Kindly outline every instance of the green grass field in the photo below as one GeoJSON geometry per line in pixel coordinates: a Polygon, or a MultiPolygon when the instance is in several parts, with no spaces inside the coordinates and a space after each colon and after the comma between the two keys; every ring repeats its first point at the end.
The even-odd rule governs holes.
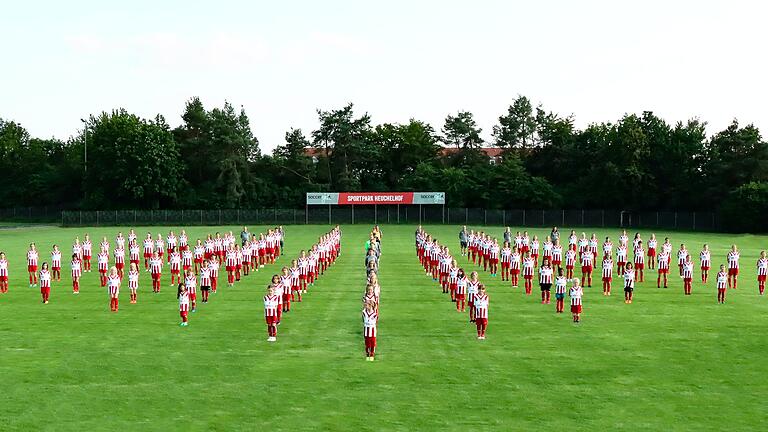
{"type": "MultiPolygon", "coordinates": [[[[695,255],[705,241],[713,248],[713,264],[722,264],[728,245],[738,243],[743,255],[739,290],[729,292],[727,305],[717,305],[713,277],[707,287],[695,282],[692,297],[683,297],[681,280],[674,276],[669,290],[655,288],[655,278],[637,286],[634,304],[626,306],[616,285],[612,297],[601,296],[599,286],[586,290],[582,325],[574,326],[568,313],[556,316],[553,305],[541,305],[536,291],[529,297],[484,273],[480,277],[489,287],[491,307],[487,341],[477,341],[475,331],[433,281],[424,276],[413,249],[413,226],[383,226],[382,293],[377,362],[364,362],[359,303],[364,285],[363,246],[370,226],[345,226],[341,258],[283,321],[276,344],[267,343],[261,298],[267,280],[277,269],[277,265],[249,277],[232,289],[225,287],[191,316],[189,328],[180,328],[174,289],[169,288],[167,273],[161,295],[151,295],[149,278],[143,272],[138,305],[130,305],[124,288],[118,315],[109,312],[106,292],[98,286],[97,272],[84,274],[80,296],[73,296],[67,271],[62,282],[53,285],[50,305],[40,304],[39,289],[27,288],[24,254],[28,243],[35,240],[45,259],[53,242],[69,252],[72,239],[87,230],[49,227],[0,230],[0,249],[8,253],[12,271],[10,293],[0,296],[0,430],[145,430],[405,430],[581,430],[676,431],[765,430],[765,398],[768,394],[766,325],[767,299],[757,296],[754,263],[761,248],[768,247],[768,237],[693,233],[669,233],[675,248],[684,241],[695,255]]],[[[282,265],[329,228],[324,226],[286,226],[286,254],[278,263],[282,265]]],[[[427,226],[427,230],[457,251],[457,226],[427,226]]],[[[88,229],[94,240],[106,234],[112,242],[118,228],[88,229]]],[[[187,230],[191,239],[220,228],[196,227],[187,230]]],[[[599,230],[597,235],[617,237],[618,230],[599,230]]],[[[168,227],[152,227],[153,232],[167,233],[168,227]]],[[[502,228],[485,228],[501,236],[502,228]]],[[[545,230],[528,230],[543,237],[545,230]]]]}

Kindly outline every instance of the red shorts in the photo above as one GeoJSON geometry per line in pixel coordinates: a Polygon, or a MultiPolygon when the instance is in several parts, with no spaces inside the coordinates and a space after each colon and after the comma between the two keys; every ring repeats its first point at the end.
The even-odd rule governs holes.
{"type": "Polygon", "coordinates": [[[593,267],[591,266],[582,266],[582,272],[585,273],[591,273],[593,271],[593,267]]]}
{"type": "Polygon", "coordinates": [[[465,298],[465,294],[458,294],[458,292],[455,296],[457,301],[463,301],[465,298]]]}
{"type": "Polygon", "coordinates": [[[87,254],[89,255],[85,255],[83,256],[84,260],[91,260],[92,256],[93,255],[87,254]]]}
{"type": "Polygon", "coordinates": [[[61,267],[59,266],[53,266],[52,269],[52,271],[60,271],[61,269],[61,267]]]}
{"type": "Polygon", "coordinates": [[[226,265],[225,269],[227,272],[231,272],[235,270],[235,266],[226,265]]]}
{"type": "Polygon", "coordinates": [[[525,276],[524,274],[524,279],[529,280],[531,280],[533,277],[533,275],[530,275],[526,274],[525,276]]]}
{"type": "Polygon", "coordinates": [[[235,268],[236,270],[240,270],[242,267],[242,265],[240,264],[236,265],[235,268]]]}
{"type": "Polygon", "coordinates": [[[724,293],[726,292],[726,288],[718,288],[718,292],[720,293],[724,293]]]}
{"type": "Polygon", "coordinates": [[[152,273],[151,276],[152,279],[155,280],[159,280],[161,278],[161,274],[159,273],[152,273]]]}
{"type": "Polygon", "coordinates": [[[170,271],[171,275],[172,274],[178,275],[180,272],[181,271],[177,268],[172,268],[170,271]]]}
{"type": "Polygon", "coordinates": [[[300,274],[299,277],[300,280],[305,280],[307,279],[307,275],[305,274],[300,274]]]}
{"type": "Polygon", "coordinates": [[[571,313],[576,313],[574,314],[582,313],[582,305],[571,305],[571,313]]]}
{"type": "Polygon", "coordinates": [[[520,274],[520,269],[512,269],[511,272],[512,275],[516,275],[515,276],[520,274]]]}
{"type": "Polygon", "coordinates": [[[656,255],[656,250],[654,249],[649,249],[648,252],[647,256],[650,257],[655,257],[656,255]]]}
{"type": "Polygon", "coordinates": [[[28,272],[33,272],[31,273],[37,272],[37,265],[28,265],[28,272]]]}
{"type": "Polygon", "coordinates": [[[501,267],[504,269],[509,269],[510,265],[510,263],[508,262],[501,262],[501,267]]]}
{"type": "Polygon", "coordinates": [[[766,280],[766,275],[758,275],[757,278],[758,281],[761,282],[765,282],[766,280]]]}
{"type": "Polygon", "coordinates": [[[664,269],[660,268],[658,270],[659,275],[660,274],[667,274],[669,273],[669,269],[667,268],[664,269]]]}
{"type": "Polygon", "coordinates": [[[702,271],[706,271],[710,270],[710,267],[708,266],[702,266],[701,269],[702,271]]]}
{"type": "Polygon", "coordinates": [[[133,264],[137,264],[138,266],[139,260],[137,259],[131,259],[129,262],[133,264]]]}
{"type": "Polygon", "coordinates": [[[521,253],[523,254],[527,253],[530,249],[529,246],[522,246],[521,249],[521,253]]]}
{"type": "Polygon", "coordinates": [[[499,260],[498,258],[491,258],[490,261],[490,263],[495,265],[498,264],[499,260]]]}
{"type": "Polygon", "coordinates": [[[198,264],[202,264],[203,263],[203,259],[202,257],[200,258],[195,258],[193,262],[198,264]]]}
{"type": "Polygon", "coordinates": [[[487,326],[488,320],[487,318],[476,318],[476,324],[479,326],[487,326]]]}
{"type": "Polygon", "coordinates": [[[364,336],[365,345],[367,349],[371,349],[376,347],[376,337],[374,336],[364,336]]]}
{"type": "Polygon", "coordinates": [[[276,315],[273,315],[269,316],[265,316],[265,320],[267,325],[274,325],[277,321],[277,317],[276,315]]]}
{"type": "Polygon", "coordinates": [[[690,283],[692,280],[692,278],[684,278],[684,282],[690,283]]]}
{"type": "Polygon", "coordinates": [[[115,263],[115,267],[119,270],[120,270],[124,269],[125,265],[124,263],[115,263]]]}
{"type": "Polygon", "coordinates": [[[566,269],[572,270],[574,267],[573,265],[566,265],[566,269]]]}
{"type": "Polygon", "coordinates": [[[196,293],[190,293],[189,296],[190,301],[196,301],[196,297],[197,299],[196,293]]]}
{"type": "Polygon", "coordinates": [[[603,277],[602,280],[604,282],[610,282],[612,281],[612,277],[603,277]]]}
{"type": "Polygon", "coordinates": [[[9,281],[8,280],[8,276],[0,276],[0,281],[5,282],[9,281]]]}
{"type": "Polygon", "coordinates": [[[145,252],[143,255],[145,259],[151,258],[153,254],[145,252]]]}
{"type": "Polygon", "coordinates": [[[204,257],[206,260],[210,260],[212,258],[213,254],[212,252],[204,252],[204,257]]]}
{"type": "Polygon", "coordinates": [[[261,258],[262,257],[266,255],[266,250],[264,249],[259,249],[258,254],[261,258]]]}
{"type": "Polygon", "coordinates": [[[728,276],[737,276],[739,273],[739,269],[737,268],[729,268],[728,271],[728,276]]]}
{"type": "Polygon", "coordinates": [[[274,248],[267,247],[265,250],[266,254],[269,255],[273,255],[274,253],[274,248]]]}
{"type": "Polygon", "coordinates": [[[562,264],[562,260],[553,260],[552,262],[553,266],[560,266],[562,264]]]}
{"type": "Polygon", "coordinates": [[[640,270],[644,269],[644,263],[636,263],[634,266],[636,270],[640,270]]]}

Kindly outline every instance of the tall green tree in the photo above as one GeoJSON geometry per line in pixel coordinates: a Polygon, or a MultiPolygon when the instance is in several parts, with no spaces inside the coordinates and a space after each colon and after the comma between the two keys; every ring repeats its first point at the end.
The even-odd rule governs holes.
{"type": "Polygon", "coordinates": [[[518,96],[508,108],[507,113],[499,117],[499,124],[493,127],[493,136],[498,147],[510,149],[515,148],[525,150],[534,145],[534,138],[537,124],[532,105],[529,99],[524,96],[518,96]]]}

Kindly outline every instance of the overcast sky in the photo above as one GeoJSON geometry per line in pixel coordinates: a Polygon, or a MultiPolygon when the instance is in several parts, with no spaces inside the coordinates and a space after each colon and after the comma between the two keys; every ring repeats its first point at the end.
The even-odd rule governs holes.
{"type": "Polygon", "coordinates": [[[497,119],[519,93],[550,110],[575,117],[578,127],[601,121],[614,121],[625,113],[651,110],[671,122],[697,117],[710,123],[709,133],[725,128],[734,117],[768,131],[768,7],[764,1],[717,1],[407,1],[147,1],[115,2],[70,0],[60,2],[27,0],[4,3],[0,17],[0,118],[20,122],[33,136],[66,138],[77,133],[82,117],[119,107],[149,118],[162,113],[173,127],[179,124],[185,100],[198,95],[209,109],[228,100],[237,107],[244,106],[264,150],[269,151],[281,142],[290,126],[304,129],[307,134],[317,125],[315,109],[333,109],[354,101],[358,112],[369,112],[374,122],[406,122],[410,117],[430,122],[439,131],[446,115],[463,109],[473,112],[487,140],[497,119]]]}

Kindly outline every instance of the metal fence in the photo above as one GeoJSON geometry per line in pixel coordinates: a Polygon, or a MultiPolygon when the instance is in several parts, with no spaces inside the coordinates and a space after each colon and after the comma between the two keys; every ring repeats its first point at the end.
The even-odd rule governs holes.
{"type": "Polygon", "coordinates": [[[42,208],[0,209],[0,221],[31,222],[55,222],[64,226],[165,225],[230,225],[251,224],[272,225],[305,224],[422,224],[484,225],[546,227],[602,227],[657,228],[704,231],[718,231],[722,228],[714,212],[682,212],[670,211],[648,212],[633,212],[614,210],[528,210],[522,209],[500,210],[469,208],[454,208],[430,205],[361,205],[357,206],[311,206],[293,209],[173,210],[134,210],[88,211],[57,210],[42,208]]]}

